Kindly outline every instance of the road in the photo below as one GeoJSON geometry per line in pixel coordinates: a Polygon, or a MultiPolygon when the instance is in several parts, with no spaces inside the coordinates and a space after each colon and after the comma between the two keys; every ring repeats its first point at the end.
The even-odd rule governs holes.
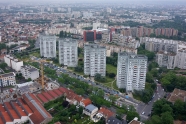
{"type": "Polygon", "coordinates": [[[165,94],[164,90],[161,86],[161,85],[157,83],[157,91],[158,92],[154,93],[154,97],[152,99],[149,103],[144,105],[145,104],[139,104],[138,106],[138,110],[137,111],[140,115],[141,119],[144,120],[148,119],[148,118],[151,114],[152,107],[154,102],[161,98],[163,98],[165,94]],[[141,113],[145,112],[144,113],[144,114],[141,113]]]}

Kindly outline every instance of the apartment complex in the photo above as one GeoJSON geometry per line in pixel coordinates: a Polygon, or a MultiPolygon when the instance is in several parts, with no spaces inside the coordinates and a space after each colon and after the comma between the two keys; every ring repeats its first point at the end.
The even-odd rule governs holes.
{"type": "Polygon", "coordinates": [[[167,69],[174,69],[176,66],[176,54],[174,53],[160,52],[159,51],[156,55],[156,62],[158,63],[159,67],[167,67],[167,69]]]}
{"type": "Polygon", "coordinates": [[[29,79],[30,77],[31,80],[35,80],[35,79],[39,78],[39,70],[32,66],[28,65],[24,66],[22,66],[20,72],[21,70],[22,75],[25,79],[29,79]]]}
{"type": "Polygon", "coordinates": [[[103,47],[96,44],[85,44],[84,47],[84,73],[85,75],[96,76],[94,75],[98,73],[101,74],[103,76],[105,76],[106,72],[106,47],[103,47]]]}
{"type": "Polygon", "coordinates": [[[56,57],[56,37],[52,35],[44,34],[46,35],[40,35],[39,39],[40,45],[40,55],[43,57],[49,58],[53,58],[56,57]]]}
{"type": "Polygon", "coordinates": [[[127,92],[128,91],[139,90],[143,90],[145,87],[146,76],[147,68],[147,57],[143,55],[138,55],[131,53],[121,52],[123,53],[118,53],[118,57],[117,74],[117,84],[118,88],[125,88],[127,92]]]}
{"type": "Polygon", "coordinates": [[[59,39],[59,63],[69,67],[76,67],[78,63],[78,50],[77,52],[78,42],[76,40],[70,39],[59,39]]]}
{"type": "Polygon", "coordinates": [[[21,67],[22,65],[23,67],[23,61],[20,61],[12,56],[8,55],[6,55],[5,57],[4,55],[4,60],[7,65],[13,69],[17,71],[20,71],[21,67]]]}
{"type": "Polygon", "coordinates": [[[9,73],[3,74],[0,75],[0,86],[4,87],[7,86],[15,86],[16,84],[15,73],[13,72],[9,73]]]}
{"type": "Polygon", "coordinates": [[[149,50],[150,51],[157,52],[156,57],[156,61],[159,65],[161,67],[167,67],[167,69],[175,69],[173,68],[177,67],[181,69],[186,69],[186,43],[182,41],[171,40],[165,39],[151,38],[147,37],[143,37],[141,38],[140,39],[140,44],[145,43],[145,49],[149,50]]]}
{"type": "Polygon", "coordinates": [[[146,49],[153,52],[162,52],[160,51],[172,52],[176,53],[178,49],[178,42],[173,40],[162,39],[152,38],[147,37],[143,37],[141,38],[140,39],[140,43],[145,43],[145,49],[146,49]]]}

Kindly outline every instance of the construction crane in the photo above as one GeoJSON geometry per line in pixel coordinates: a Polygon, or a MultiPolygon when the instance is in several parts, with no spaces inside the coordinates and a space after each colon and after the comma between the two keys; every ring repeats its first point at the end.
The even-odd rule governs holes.
{"type": "Polygon", "coordinates": [[[40,76],[41,82],[38,80],[39,84],[40,82],[42,86],[42,89],[44,89],[45,82],[44,77],[44,70],[43,63],[48,63],[46,62],[51,63],[53,61],[49,61],[42,59],[40,60],[33,60],[31,61],[40,63],[40,72],[41,78],[40,76]]]}

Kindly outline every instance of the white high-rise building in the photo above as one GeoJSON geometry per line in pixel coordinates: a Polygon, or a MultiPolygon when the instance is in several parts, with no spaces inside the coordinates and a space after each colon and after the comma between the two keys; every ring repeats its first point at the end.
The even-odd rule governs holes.
{"type": "Polygon", "coordinates": [[[147,70],[147,57],[143,55],[138,55],[130,53],[122,52],[123,53],[118,53],[118,57],[117,74],[117,84],[118,88],[124,88],[127,90],[125,91],[141,90],[145,89],[146,74],[147,70]]]}
{"type": "Polygon", "coordinates": [[[106,47],[100,46],[96,44],[86,44],[84,47],[84,73],[85,75],[96,76],[94,75],[98,73],[101,74],[103,76],[105,76],[106,72],[106,47]]]}
{"type": "Polygon", "coordinates": [[[49,58],[53,58],[56,57],[56,37],[54,35],[50,35],[46,34],[45,35],[41,35],[39,38],[40,44],[40,55],[43,57],[49,58]]]}
{"type": "Polygon", "coordinates": [[[78,42],[76,40],[70,39],[59,39],[59,63],[69,67],[76,67],[78,63],[78,51],[77,53],[78,42]]]}

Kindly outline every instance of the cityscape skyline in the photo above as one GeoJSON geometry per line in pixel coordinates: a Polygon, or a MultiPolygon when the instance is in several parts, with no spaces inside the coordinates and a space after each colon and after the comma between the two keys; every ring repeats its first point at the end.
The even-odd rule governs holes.
{"type": "Polygon", "coordinates": [[[39,0],[41,1],[34,0],[30,1],[32,0],[15,0],[17,1],[11,0],[8,1],[0,0],[0,3],[17,3],[21,2],[26,3],[26,2],[33,3],[33,2],[46,4],[46,2],[53,3],[57,3],[55,2],[60,3],[58,2],[63,3],[109,3],[107,4],[112,3],[128,3],[143,4],[165,4],[163,3],[168,4],[174,3],[172,4],[178,3],[182,5],[183,5],[184,2],[186,5],[186,1],[184,0],[169,0],[168,3],[167,2],[167,0],[129,0],[131,1],[123,0],[108,0],[110,1],[104,0],[88,0],[90,1],[82,0],[77,0],[79,1],[71,0],[53,0],[55,1],[51,0],[39,0]],[[141,2],[145,2],[146,3],[141,3],[141,2]]]}

